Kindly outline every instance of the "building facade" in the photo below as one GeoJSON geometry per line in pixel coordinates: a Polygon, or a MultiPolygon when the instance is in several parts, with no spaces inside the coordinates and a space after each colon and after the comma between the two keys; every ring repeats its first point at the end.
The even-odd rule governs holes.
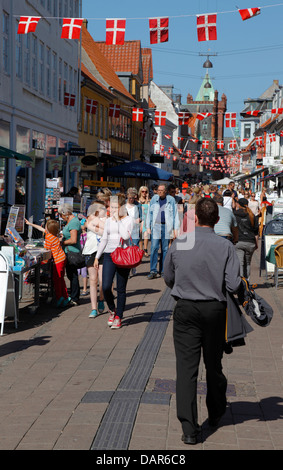
{"type": "Polygon", "coordinates": [[[62,17],[81,17],[81,0],[1,0],[0,43],[0,145],[24,154],[32,154],[33,162],[29,168],[16,166],[15,161],[10,160],[0,163],[5,175],[4,188],[1,192],[2,201],[12,205],[15,201],[15,184],[17,180],[24,186],[27,215],[33,215],[37,221],[43,217],[44,207],[46,174],[54,176],[62,169],[65,183],[65,192],[69,189],[69,166],[63,160],[66,149],[78,142],[78,118],[80,106],[79,79],[80,74],[78,41],[74,40],[61,39],[62,17]],[[20,16],[37,16],[41,18],[34,33],[17,34],[20,16]],[[75,95],[75,106],[64,105],[65,92],[75,95]]]}

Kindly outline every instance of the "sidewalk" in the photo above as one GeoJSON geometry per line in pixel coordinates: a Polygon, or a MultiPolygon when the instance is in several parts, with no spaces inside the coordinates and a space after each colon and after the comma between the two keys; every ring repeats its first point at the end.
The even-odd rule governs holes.
{"type": "Polygon", "coordinates": [[[199,389],[198,394],[199,422],[202,426],[200,441],[196,446],[187,446],[181,442],[181,428],[176,416],[175,383],[175,358],[172,337],[172,311],[174,303],[161,277],[148,281],[149,260],[145,259],[134,277],[129,279],[127,305],[121,330],[111,330],[107,325],[107,314],[101,314],[95,319],[89,319],[90,308],[89,297],[83,298],[80,306],[60,311],[44,305],[34,317],[21,310],[19,328],[15,331],[13,321],[5,323],[4,336],[0,337],[0,450],[150,450],[169,451],[204,450],[283,449],[282,404],[283,358],[282,340],[283,334],[283,284],[276,290],[271,279],[259,278],[259,252],[253,257],[252,282],[258,283],[258,292],[274,307],[274,317],[269,328],[260,328],[250,321],[254,330],[246,340],[246,346],[234,349],[233,354],[224,356],[223,365],[228,381],[228,407],[218,429],[212,432],[208,426],[205,402],[205,371],[202,364],[199,373],[199,389]]]}

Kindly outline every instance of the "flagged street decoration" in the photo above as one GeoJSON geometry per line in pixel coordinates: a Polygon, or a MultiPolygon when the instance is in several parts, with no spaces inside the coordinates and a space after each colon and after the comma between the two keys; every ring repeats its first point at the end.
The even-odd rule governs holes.
{"type": "Polygon", "coordinates": [[[18,27],[18,34],[26,34],[31,32],[35,32],[38,23],[41,18],[42,17],[36,17],[26,16],[28,17],[22,16],[20,19],[18,27]]]}
{"type": "Polygon", "coordinates": [[[245,9],[240,9],[239,12],[243,21],[253,17],[259,15],[261,12],[260,8],[249,8],[245,9]]]}
{"type": "Polygon", "coordinates": [[[204,41],[217,40],[217,32],[216,25],[217,15],[215,14],[207,14],[203,15],[197,15],[197,29],[198,41],[204,41]]]}
{"type": "Polygon", "coordinates": [[[61,38],[70,39],[80,39],[81,30],[83,21],[83,19],[79,18],[65,18],[63,21],[62,31],[61,38]]]}
{"type": "Polygon", "coordinates": [[[126,19],[107,19],[106,22],[106,44],[109,45],[122,45],[124,44],[126,25],[126,19]]]}
{"type": "Polygon", "coordinates": [[[150,43],[152,44],[156,44],[166,42],[168,42],[169,38],[169,18],[167,17],[162,17],[158,18],[153,18],[149,19],[150,37],[150,43]]]}

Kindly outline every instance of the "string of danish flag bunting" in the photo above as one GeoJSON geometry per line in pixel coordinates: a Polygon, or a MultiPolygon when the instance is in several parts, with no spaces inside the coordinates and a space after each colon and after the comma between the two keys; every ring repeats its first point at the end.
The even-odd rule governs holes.
{"type": "MultiPolygon", "coordinates": [[[[260,7],[252,8],[239,9],[231,11],[222,11],[217,13],[187,14],[176,16],[172,16],[149,18],[104,18],[106,22],[106,45],[123,45],[125,40],[126,24],[128,20],[148,20],[150,43],[155,44],[165,43],[169,41],[169,19],[177,18],[196,17],[196,23],[197,38],[199,42],[206,41],[213,41],[217,40],[217,19],[219,14],[238,13],[243,22],[259,15],[262,9],[274,7],[283,6],[283,2],[272,5],[265,5],[260,7]]],[[[61,38],[68,39],[80,39],[80,34],[83,22],[83,18],[70,18],[46,17],[46,19],[63,19],[62,32],[61,38]]],[[[43,17],[20,16],[18,30],[18,34],[27,34],[35,31],[39,22],[43,17]]],[[[101,20],[102,18],[88,18],[88,20],[101,20]]]]}

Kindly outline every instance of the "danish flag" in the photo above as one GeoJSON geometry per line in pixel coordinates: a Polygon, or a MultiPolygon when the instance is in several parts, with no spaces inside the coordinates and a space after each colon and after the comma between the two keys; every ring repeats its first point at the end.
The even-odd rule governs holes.
{"type": "Polygon", "coordinates": [[[261,111],[259,110],[256,110],[252,111],[247,111],[245,114],[252,116],[256,116],[257,117],[260,113],[261,115],[261,111]]]}
{"type": "Polygon", "coordinates": [[[197,15],[197,27],[198,41],[202,41],[217,40],[217,32],[216,25],[217,15],[215,14],[207,14],[203,15],[197,15]]]}
{"type": "Polygon", "coordinates": [[[98,102],[94,100],[90,99],[87,99],[86,106],[86,112],[95,115],[97,110],[98,102]]]}
{"type": "Polygon", "coordinates": [[[42,17],[36,17],[26,16],[28,17],[22,16],[24,17],[20,17],[20,19],[18,27],[18,34],[26,34],[31,32],[35,32],[38,23],[41,18],[42,17]]]}
{"type": "Polygon", "coordinates": [[[202,120],[212,115],[212,113],[198,113],[196,117],[196,119],[201,120],[202,120]]]}
{"type": "Polygon", "coordinates": [[[124,44],[126,25],[126,19],[107,19],[106,22],[106,44],[109,45],[122,45],[124,44]]]}
{"type": "Polygon", "coordinates": [[[188,125],[189,123],[190,113],[188,112],[180,112],[179,114],[178,112],[179,124],[180,125],[188,125]]]}
{"type": "Polygon", "coordinates": [[[133,108],[132,115],[132,120],[138,122],[143,122],[143,109],[141,108],[133,108]]]}
{"type": "Polygon", "coordinates": [[[142,128],[144,129],[140,129],[140,136],[143,138],[145,138],[146,134],[146,129],[142,128]]]}
{"type": "Polygon", "coordinates": [[[191,157],[191,150],[186,150],[186,156],[191,157]]]}
{"type": "Polygon", "coordinates": [[[166,123],[166,112],[164,111],[156,111],[155,114],[155,125],[160,126],[164,126],[166,123]]]}
{"type": "Polygon", "coordinates": [[[63,20],[63,24],[62,29],[61,38],[70,39],[80,39],[80,35],[83,21],[83,19],[79,18],[66,18],[64,19],[63,20]]]}
{"type": "Polygon", "coordinates": [[[204,148],[208,149],[209,147],[209,140],[204,140],[202,143],[202,148],[204,148]]]}
{"type": "Polygon", "coordinates": [[[112,117],[118,118],[120,115],[120,109],[121,109],[120,105],[112,104],[110,104],[109,109],[109,116],[112,117]]]}
{"type": "Polygon", "coordinates": [[[258,146],[262,146],[263,142],[263,139],[261,135],[260,137],[256,137],[256,143],[258,146]]]}
{"type": "Polygon", "coordinates": [[[259,15],[261,13],[260,8],[250,8],[246,9],[240,9],[239,12],[242,18],[242,20],[246,20],[255,16],[259,15]]]}
{"type": "Polygon", "coordinates": [[[153,18],[149,19],[150,37],[150,43],[152,44],[156,44],[164,42],[168,42],[169,38],[169,18],[167,17],[162,17],[158,18],[153,18]]]}
{"type": "Polygon", "coordinates": [[[218,140],[217,143],[217,149],[224,149],[224,141],[220,140],[218,140]]]}
{"type": "Polygon", "coordinates": [[[273,134],[269,134],[269,141],[272,142],[276,141],[276,135],[274,132],[273,134]]]}
{"type": "Polygon", "coordinates": [[[235,149],[236,147],[236,139],[232,140],[231,139],[229,145],[230,149],[235,149]]]}
{"type": "Polygon", "coordinates": [[[75,96],[74,94],[66,93],[64,95],[64,105],[67,106],[75,106],[75,96]]]}
{"type": "Polygon", "coordinates": [[[236,113],[226,113],[225,118],[226,128],[232,127],[236,127],[236,113]]]}
{"type": "Polygon", "coordinates": [[[283,108],[273,108],[271,111],[272,114],[283,114],[283,108]]]}
{"type": "Polygon", "coordinates": [[[155,131],[153,131],[152,136],[152,141],[156,141],[157,137],[158,137],[158,133],[155,131]]]}
{"type": "Polygon", "coordinates": [[[169,147],[168,152],[169,154],[173,154],[174,150],[173,151],[173,147],[169,147]]]}

